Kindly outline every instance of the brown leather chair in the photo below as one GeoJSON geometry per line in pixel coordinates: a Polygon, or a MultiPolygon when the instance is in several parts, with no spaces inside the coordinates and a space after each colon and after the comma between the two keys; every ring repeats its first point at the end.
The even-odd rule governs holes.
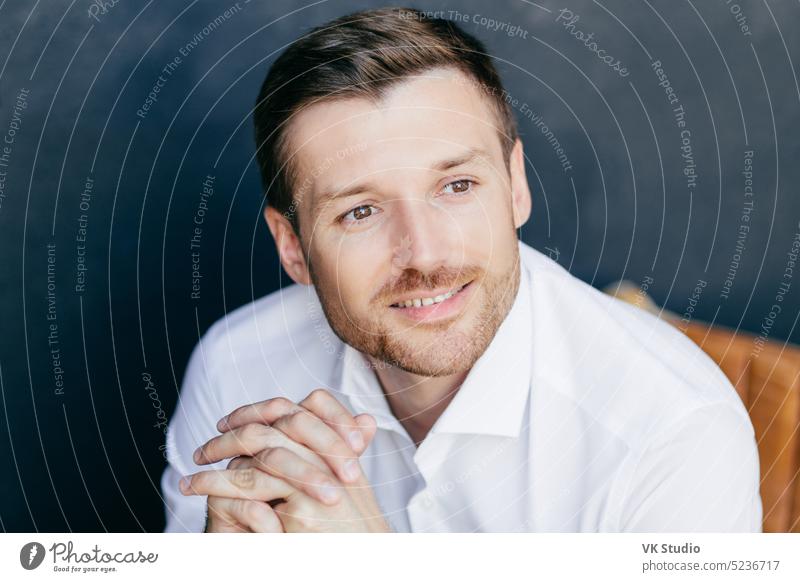
{"type": "Polygon", "coordinates": [[[654,308],[652,301],[633,290],[632,283],[610,284],[604,291],[657,314],[680,329],[716,362],[734,386],[749,412],[754,427],[760,456],[763,532],[800,532],[800,347],[755,335],[701,322],[681,322],[677,315],[654,308]]]}

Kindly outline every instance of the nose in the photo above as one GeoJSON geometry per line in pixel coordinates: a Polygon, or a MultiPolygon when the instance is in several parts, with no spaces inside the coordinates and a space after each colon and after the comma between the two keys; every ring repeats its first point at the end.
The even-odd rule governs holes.
{"type": "Polygon", "coordinates": [[[454,266],[453,261],[463,254],[463,240],[461,243],[452,217],[425,197],[414,197],[397,200],[394,212],[396,217],[393,235],[396,242],[394,249],[393,266],[402,269],[415,269],[423,273],[431,273],[442,267],[454,266]]]}

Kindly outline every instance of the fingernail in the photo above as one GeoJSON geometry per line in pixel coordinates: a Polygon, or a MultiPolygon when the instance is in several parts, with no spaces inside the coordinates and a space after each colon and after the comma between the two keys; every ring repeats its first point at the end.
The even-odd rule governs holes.
{"type": "Polygon", "coordinates": [[[356,451],[361,451],[364,446],[364,441],[363,437],[359,431],[356,430],[349,433],[348,437],[351,447],[356,451]]]}
{"type": "Polygon", "coordinates": [[[325,501],[329,502],[333,502],[337,501],[339,496],[338,492],[332,483],[326,483],[319,486],[318,487],[321,496],[325,501]]]}
{"type": "Polygon", "coordinates": [[[179,486],[182,492],[186,493],[189,489],[189,477],[185,476],[181,478],[179,482],[179,486]]]}
{"type": "Polygon", "coordinates": [[[217,426],[217,430],[221,431],[225,429],[227,425],[228,416],[227,415],[218,421],[217,426]]]}
{"type": "Polygon", "coordinates": [[[353,480],[357,479],[359,475],[359,469],[356,460],[350,458],[344,465],[344,472],[347,479],[353,480]]]}
{"type": "Polygon", "coordinates": [[[202,458],[202,447],[198,447],[195,451],[193,455],[193,456],[195,463],[199,464],[201,462],[202,458]]]}

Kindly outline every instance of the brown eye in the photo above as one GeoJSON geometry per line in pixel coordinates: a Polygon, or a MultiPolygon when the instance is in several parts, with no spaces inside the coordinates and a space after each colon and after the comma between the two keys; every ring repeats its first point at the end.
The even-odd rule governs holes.
{"type": "Polygon", "coordinates": [[[464,179],[460,179],[452,182],[446,185],[443,190],[447,193],[457,194],[461,194],[469,192],[474,182],[472,180],[464,179]]]}
{"type": "Polygon", "coordinates": [[[376,214],[375,209],[372,205],[361,205],[347,212],[338,219],[339,222],[354,224],[352,223],[362,222],[376,214]]]}
{"type": "Polygon", "coordinates": [[[371,211],[371,207],[367,206],[359,206],[353,210],[354,219],[358,220],[369,217],[372,213],[371,211]]]}

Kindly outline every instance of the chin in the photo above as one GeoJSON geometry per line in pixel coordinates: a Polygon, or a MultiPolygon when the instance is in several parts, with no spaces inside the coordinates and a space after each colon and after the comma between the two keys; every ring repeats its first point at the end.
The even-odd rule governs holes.
{"type": "Polygon", "coordinates": [[[476,346],[474,341],[468,336],[462,333],[457,333],[453,335],[444,334],[441,339],[431,338],[416,343],[398,342],[389,342],[384,346],[385,354],[380,358],[407,372],[426,377],[439,377],[468,372],[483,352],[483,346],[476,346]]]}

